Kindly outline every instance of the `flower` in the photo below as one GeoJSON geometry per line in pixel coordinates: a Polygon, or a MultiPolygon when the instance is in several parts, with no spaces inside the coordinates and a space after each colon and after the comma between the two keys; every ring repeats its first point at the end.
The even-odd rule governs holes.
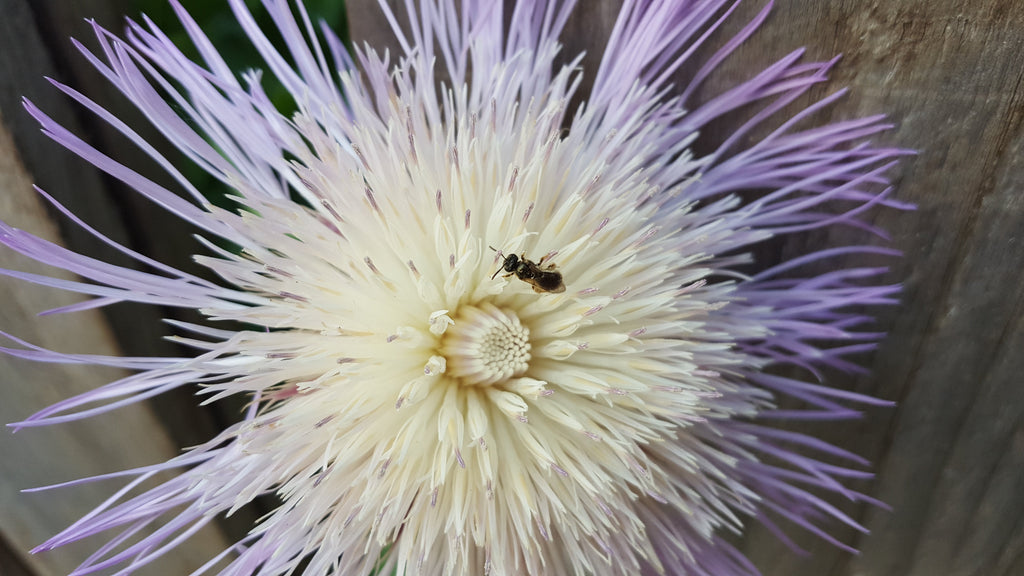
{"type": "Polygon", "coordinates": [[[106,530],[123,530],[76,572],[142,567],[216,517],[272,493],[280,503],[241,540],[205,567],[227,558],[224,574],[552,574],[628,574],[644,571],[715,576],[756,574],[756,568],[722,538],[750,521],[784,518],[844,548],[825,531],[829,520],[857,526],[821,493],[872,502],[841,483],[866,473],[834,464],[836,459],[864,463],[853,454],[771,424],[780,417],[839,419],[857,414],[849,405],[888,403],[775,371],[795,366],[814,381],[827,369],[854,370],[845,356],[870,349],[878,335],[861,331],[863,305],[892,303],[897,287],[873,284],[879,268],[842,268],[804,277],[799,269],[854,252],[892,254],[892,250],[862,246],[825,247],[776,266],[757,265],[751,247],[779,235],[834,226],[872,228],[858,217],[877,205],[894,206],[886,174],[902,151],[863,142],[887,127],[879,116],[803,129],[798,123],[842,95],[828,95],[748,146],[746,136],[825,78],[834,61],[802,64],[798,50],[731,90],[691,108],[693,93],[705,77],[763,23],[767,8],[678,88],[672,78],[734,8],[723,1],[639,0],[624,5],[585,105],[575,105],[579,58],[560,65],[558,36],[574,5],[570,0],[519,0],[511,12],[484,0],[422,2],[408,33],[394,25],[404,54],[394,63],[369,49],[348,53],[326,27],[318,37],[302,4],[265,1],[283,41],[284,54],[261,31],[242,0],[230,1],[239,23],[298,107],[287,117],[273,106],[254,71],[237,78],[183,8],[171,0],[203,63],[192,62],[155,27],[130,22],[125,41],[96,26],[104,58],[82,51],[186,157],[232,189],[238,210],[214,207],[176,167],[110,112],[65,85],[56,86],[153,157],[179,184],[184,198],[97,151],[27,102],[26,107],[53,139],[206,233],[200,262],[220,278],[217,283],[176,270],[119,246],[151,271],[130,270],[90,259],[3,224],[0,240],[18,252],[85,278],[76,283],[7,271],[11,276],[96,297],[62,312],[129,301],[197,309],[209,324],[174,323],[194,358],[91,358],[45,350],[16,339],[9,354],[49,361],[86,362],[130,368],[133,375],[44,409],[14,427],[49,425],[96,415],[179,386],[195,386],[212,401],[236,395],[251,400],[243,420],[169,462],[111,475],[134,477],[122,493],[38,548],[44,551],[106,530]],[[707,155],[692,152],[697,133],[716,117],[752,104],[761,105],[747,123],[707,155]],[[127,490],[167,470],[177,475],[135,496],[127,490]],[[129,537],[150,523],[159,528],[134,542],[129,537]],[[776,407],[786,397],[800,401],[797,409],[776,407]]]}

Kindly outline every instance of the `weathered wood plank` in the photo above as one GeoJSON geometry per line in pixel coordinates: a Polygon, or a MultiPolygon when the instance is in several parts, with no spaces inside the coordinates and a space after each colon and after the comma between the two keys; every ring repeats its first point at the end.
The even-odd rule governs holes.
{"type": "Polygon", "coordinates": [[[1024,510],[1018,496],[1006,490],[1024,480],[1017,457],[1007,454],[1021,432],[1021,381],[1019,363],[1024,219],[1020,156],[1024,19],[1005,2],[864,2],[781,2],[759,35],[731,64],[738,72],[752,65],[760,53],[783,52],[796,41],[810,46],[813,57],[828,57],[832,51],[845,53],[831,85],[852,87],[851,95],[833,112],[839,118],[887,111],[899,126],[884,140],[920,150],[920,156],[905,162],[898,197],[919,203],[916,214],[879,213],[877,221],[893,232],[894,244],[908,254],[889,275],[894,280],[906,279],[905,305],[881,312],[879,325],[893,333],[869,362],[874,375],[851,383],[859,390],[902,401],[896,411],[875,411],[861,424],[842,425],[825,436],[878,462],[879,479],[872,492],[895,507],[893,512],[870,509],[859,512],[874,534],[858,539],[863,555],[854,557],[813,544],[814,557],[805,561],[780,553],[778,543],[754,530],[746,550],[773,574],[791,575],[818,574],[888,576],[945,574],[966,575],[1010,574],[1012,562],[1020,562],[1021,543],[1008,538],[1024,510]]]}
{"type": "MultiPolygon", "coordinates": [[[[1019,519],[1024,508],[1009,486],[1022,484],[1024,471],[1011,451],[1021,431],[1021,382],[1019,363],[1024,215],[1022,204],[1021,128],[1024,21],[1014,2],[792,2],[780,2],[764,28],[723,69],[724,76],[710,80],[707,93],[762,65],[769,54],[781,55],[796,43],[809,45],[811,57],[827,58],[834,52],[844,52],[830,86],[850,86],[853,92],[831,113],[842,118],[887,111],[898,126],[883,140],[920,150],[920,156],[904,162],[898,197],[920,204],[916,213],[879,212],[877,222],[893,232],[893,244],[907,253],[888,277],[907,284],[902,307],[880,311],[879,326],[892,334],[877,354],[865,359],[873,375],[840,384],[902,402],[895,411],[873,411],[864,422],[843,424],[818,434],[878,462],[879,480],[870,491],[894,507],[893,513],[870,508],[857,511],[874,534],[856,540],[864,552],[857,558],[803,539],[815,554],[808,560],[785,554],[771,536],[754,529],[745,548],[769,574],[792,575],[830,574],[882,576],[1011,574],[1021,555],[1019,519]]],[[[801,249],[807,241],[794,237],[781,251],[801,249]]],[[[745,5],[738,16],[752,16],[757,6],[745,5]]]]}
{"type": "Polygon", "coordinates": [[[994,564],[1009,544],[998,523],[972,522],[978,507],[995,504],[1004,520],[1015,523],[1024,511],[1019,497],[1010,497],[1000,485],[1024,482],[1024,469],[993,457],[1021,431],[1020,331],[1022,314],[1021,283],[1024,279],[1024,218],[1021,157],[1024,59],[1024,17],[1015,1],[913,2],[882,3],[833,11],[830,29],[841,30],[836,41],[851,56],[841,68],[839,80],[855,89],[850,101],[854,112],[888,111],[899,124],[892,141],[920,150],[920,156],[907,162],[899,197],[919,203],[917,214],[879,216],[907,256],[893,276],[908,279],[904,306],[885,315],[892,335],[875,358],[873,378],[867,386],[881,396],[902,402],[890,417],[848,444],[878,463],[879,478],[874,493],[894,507],[893,513],[868,509],[865,519],[873,534],[861,540],[862,556],[841,558],[842,573],[886,576],[997,575],[994,564]],[[994,410],[1005,410],[1001,425],[987,417],[994,410]]]}
{"type": "MultiPolygon", "coordinates": [[[[39,575],[67,574],[97,546],[95,541],[80,542],[56,552],[27,557],[26,552],[88,512],[116,490],[120,483],[100,483],[36,494],[21,494],[19,490],[160,462],[179,454],[148,405],[135,405],[89,421],[22,431],[16,435],[4,430],[0,437],[0,535],[20,557],[20,562],[39,575]]],[[[0,327],[38,345],[57,350],[89,354],[119,354],[114,339],[102,315],[94,310],[67,316],[37,317],[35,313],[81,300],[65,292],[44,289],[25,283],[0,282],[0,327]]],[[[93,367],[84,370],[78,365],[40,364],[4,356],[0,357],[4,401],[0,403],[0,423],[17,422],[54,402],[97,387],[124,375],[118,370],[93,367]]],[[[19,227],[47,239],[59,242],[58,233],[31,186],[31,181],[6,130],[0,128],[0,213],[5,221],[17,222],[19,227]]],[[[161,574],[187,574],[226,546],[226,541],[216,528],[207,528],[163,559],[161,574]]],[[[6,250],[0,252],[0,267],[43,274],[50,272],[46,267],[6,250]]],[[[69,273],[57,276],[71,279],[69,273]]]]}
{"type": "MultiPolygon", "coordinates": [[[[123,30],[125,17],[140,19],[138,3],[128,0],[87,0],[68,2],[61,0],[2,0],[22,3],[26,20],[13,28],[6,41],[21,48],[9,52],[14,58],[29,45],[34,56],[17,71],[20,82],[9,91],[0,91],[0,105],[26,94],[48,112],[55,110],[65,125],[107,154],[170,190],[181,190],[145,153],[127,141],[117,130],[71,102],[43,79],[43,74],[59,79],[113,112],[180,168],[184,165],[181,155],[117,89],[92,67],[71,43],[72,36],[96,51],[98,47],[88,18],[116,34],[123,30]]],[[[145,198],[119,181],[101,174],[39,133],[34,120],[18,109],[13,131],[39,184],[96,227],[139,252],[199,277],[213,278],[207,270],[194,262],[192,255],[202,250],[193,236],[200,231],[145,198]],[[53,177],[53,165],[68,166],[87,177],[81,181],[85,191],[53,177]],[[80,213],[81,205],[88,205],[88,211],[80,213]]],[[[195,310],[136,306],[104,308],[120,347],[126,354],[140,356],[179,356],[189,351],[165,339],[172,332],[162,318],[196,322],[201,318],[195,310]]],[[[243,401],[225,401],[199,407],[195,388],[182,387],[159,397],[157,416],[179,447],[193,446],[208,440],[228,423],[238,420],[243,401]]],[[[72,225],[60,228],[70,246],[83,253],[131,267],[138,266],[84,235],[72,225]]],[[[236,539],[244,535],[265,508],[243,509],[222,522],[236,539]]],[[[174,31],[181,25],[173,19],[174,31]]]]}
{"type": "MultiPolygon", "coordinates": [[[[111,196],[103,177],[87,164],[74,158],[39,132],[38,125],[22,109],[19,100],[24,94],[64,125],[88,139],[90,131],[81,129],[78,112],[42,77],[47,75],[81,87],[79,77],[87,78],[90,69],[79,55],[72,63],[62,51],[55,58],[66,65],[55,67],[49,47],[40,34],[28,2],[24,0],[0,0],[0,106],[7,143],[3,156],[12,163],[5,168],[3,219],[26,228],[45,225],[48,237],[59,237],[30,187],[32,179],[89,222],[119,242],[138,247],[124,218],[128,206],[111,196]],[[29,168],[19,167],[15,146],[29,168]]],[[[213,427],[203,425],[203,415],[196,412],[193,391],[182,390],[183,401],[162,404],[158,416],[178,424],[176,441],[168,441],[164,425],[146,407],[130,413],[143,416],[126,417],[118,413],[83,437],[75,436],[76,427],[51,432],[27,431],[13,438],[3,433],[3,451],[6,461],[17,465],[19,473],[4,474],[4,529],[18,532],[9,541],[20,554],[67,525],[113,489],[111,484],[59,496],[15,494],[18,489],[159,461],[177,453],[179,447],[207,439],[213,427]],[[99,430],[112,434],[138,426],[138,431],[110,442],[108,448],[81,445],[90,440],[101,445],[99,430]],[[76,458],[64,458],[53,453],[67,448],[78,445],[76,458]],[[37,466],[37,460],[50,457],[64,462],[59,466],[37,466]],[[121,447],[131,439],[139,441],[132,448],[121,447]],[[66,501],[73,496],[78,504],[66,501]]],[[[38,322],[32,314],[57,305],[55,300],[26,299],[40,289],[8,282],[4,286],[23,295],[4,299],[9,313],[0,320],[3,328],[42,345],[50,344],[65,351],[82,352],[96,347],[112,352],[120,343],[137,355],[175,354],[176,348],[160,339],[166,332],[157,310],[134,305],[109,312],[66,319],[84,328],[69,334],[82,336],[81,341],[72,338],[54,339],[46,332],[64,330],[59,323],[42,321],[39,329],[29,329],[38,322]],[[118,343],[95,335],[108,320],[114,322],[118,343]]],[[[53,401],[101,384],[115,375],[108,371],[87,372],[79,368],[31,367],[4,357],[2,374],[5,396],[2,422],[19,420],[53,401]],[[42,387],[71,380],[80,383],[65,389],[54,387],[44,397],[9,393],[8,389],[36,382],[42,387]]],[[[117,24],[116,12],[104,11],[108,3],[101,0],[64,4],[64,18],[43,19],[48,42],[72,49],[64,26],[88,27],[82,19],[88,13],[110,24],[117,24]],[[84,12],[68,15],[72,4],[84,12]]],[[[65,221],[58,221],[64,225],[59,234],[78,250],[114,263],[131,264],[126,258],[65,221]]],[[[32,558],[32,566],[43,573],[67,573],[96,543],[32,558]]],[[[210,528],[200,542],[178,553],[169,563],[183,570],[216,551],[217,544],[226,541],[210,528]]],[[[5,251],[4,265],[24,269],[24,263],[5,251]]],[[[43,10],[41,1],[30,5],[32,9],[43,10]]]]}
{"type": "MultiPolygon", "coordinates": [[[[30,45],[34,53],[18,71],[19,85],[0,97],[8,102],[25,94],[47,112],[55,111],[66,125],[108,155],[173,191],[179,186],[156,167],[155,162],[108,125],[70,101],[42,78],[44,74],[65,82],[117,115],[168,157],[179,163],[180,154],[169,145],[142,114],[85,60],[71,42],[72,37],[97,50],[94,32],[87,17],[114,32],[122,31],[124,15],[139,16],[131,0],[89,0],[75,3],[56,0],[15,0],[26,6],[20,10],[32,19],[13,29],[8,41],[18,48],[9,52],[15,58],[30,45]]],[[[200,248],[193,236],[199,229],[178,219],[117,180],[100,173],[40,134],[34,120],[22,111],[11,108],[12,129],[30,169],[42,187],[73,208],[77,214],[118,241],[172,266],[201,276],[207,273],[190,258],[200,248]],[[61,180],[53,166],[57,163],[84,176],[85,193],[61,180]]],[[[152,307],[125,308],[115,307],[103,310],[113,326],[121,348],[130,356],[179,355],[184,350],[163,338],[171,332],[161,318],[195,321],[200,317],[193,311],[152,307]]],[[[234,405],[223,419],[217,411],[221,405],[196,410],[194,390],[175,390],[161,400],[160,417],[180,446],[202,443],[218,431],[218,420],[232,420],[239,409],[234,405]]],[[[132,267],[137,265],[95,241],[73,225],[58,219],[69,245],[81,252],[132,267]]]]}
{"type": "Polygon", "coordinates": [[[23,553],[11,548],[10,544],[5,540],[0,537],[0,574],[7,576],[34,576],[29,570],[22,559],[23,553]]]}

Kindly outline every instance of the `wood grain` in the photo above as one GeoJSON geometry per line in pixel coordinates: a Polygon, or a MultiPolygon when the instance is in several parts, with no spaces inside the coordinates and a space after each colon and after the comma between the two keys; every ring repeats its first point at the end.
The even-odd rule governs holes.
{"type": "MultiPolygon", "coordinates": [[[[71,42],[73,37],[95,52],[99,50],[89,19],[117,34],[124,29],[124,17],[140,20],[138,4],[132,0],[0,0],[21,5],[12,11],[23,15],[19,24],[11,22],[9,35],[0,35],[0,44],[10,42],[11,50],[0,50],[0,61],[6,55],[19,63],[14,76],[20,80],[13,90],[0,90],[0,108],[24,95],[61,120],[63,124],[118,161],[172,191],[180,188],[146,154],[128,142],[117,130],[71,102],[44,80],[43,75],[58,79],[81,92],[115,114],[180,169],[182,156],[128,99],[95,70],[71,42]]],[[[200,230],[165,211],[122,183],[99,172],[42,135],[31,116],[13,109],[12,132],[37,183],[91,224],[133,249],[174,267],[211,280],[215,276],[194,262],[193,255],[201,249],[194,237],[200,230]],[[65,171],[55,166],[71,168],[75,183],[61,180],[65,171]]],[[[181,356],[192,352],[165,339],[172,332],[163,319],[197,322],[202,320],[197,311],[170,307],[119,306],[102,309],[124,353],[136,356],[181,356]]],[[[160,397],[156,414],[176,445],[183,448],[203,443],[240,416],[245,402],[233,399],[199,407],[194,389],[179,388],[160,397]]],[[[63,219],[57,219],[62,234],[78,251],[136,269],[138,265],[100,243],[63,219]]],[[[245,535],[256,519],[267,511],[266,506],[254,506],[220,521],[235,539],[245,535]]]]}
{"type": "MultiPolygon", "coordinates": [[[[82,65],[82,58],[58,71],[54,61],[69,62],[62,53],[53,54],[44,38],[71,48],[63,27],[68,18],[49,18],[45,29],[38,28],[28,1],[0,0],[0,130],[2,143],[0,161],[0,218],[51,239],[64,239],[77,250],[108,261],[131,266],[130,261],[65,220],[55,219],[30,187],[34,181],[90,223],[117,241],[136,247],[122,202],[111,195],[112,186],[94,169],[70,155],[40,133],[38,126],[22,109],[19,99],[26,95],[65,126],[90,139],[76,112],[42,76],[47,75],[75,84],[66,71],[82,65]]],[[[196,410],[192,391],[182,391],[187,403],[162,401],[158,413],[143,405],[88,424],[22,432],[16,436],[0,431],[0,453],[4,454],[0,484],[0,524],[4,541],[37,574],[66,574],[97,545],[90,541],[56,552],[24,559],[25,552],[66,526],[113,491],[115,484],[103,484],[80,489],[33,495],[19,495],[17,490],[161,461],[179,453],[180,447],[208,439],[212,426],[203,427],[204,414],[196,410]],[[167,422],[178,422],[173,440],[167,422]]],[[[71,317],[38,319],[35,313],[73,301],[66,295],[7,280],[0,284],[4,305],[0,318],[0,327],[32,342],[66,352],[116,353],[125,348],[138,355],[173,354],[176,350],[159,339],[166,333],[158,310],[137,305],[110,310],[110,314],[92,312],[71,317]]],[[[1,356],[0,381],[4,391],[0,420],[4,423],[20,420],[57,400],[105,383],[119,374],[109,370],[38,365],[1,356]]],[[[217,529],[207,529],[192,543],[168,559],[166,569],[185,574],[216,553],[226,541],[217,529]]],[[[5,250],[0,253],[0,266],[43,273],[49,271],[5,250]]],[[[105,2],[92,0],[73,4],[103,20],[105,2]]],[[[81,17],[75,17],[75,26],[85,26],[81,17]]],[[[108,23],[116,22],[113,13],[107,12],[108,23]]],[[[31,8],[42,9],[43,2],[35,2],[31,8]]]]}
{"type": "MultiPolygon", "coordinates": [[[[61,94],[43,78],[45,74],[73,87],[120,117],[163,154],[179,163],[180,155],[124,96],[94,69],[71,43],[74,37],[93,50],[99,50],[88,18],[112,31],[121,32],[124,16],[139,17],[132,0],[92,0],[69,2],[58,0],[16,0],[26,7],[19,10],[32,18],[13,28],[7,39],[15,48],[7,54],[25,63],[18,71],[19,87],[0,96],[8,100],[25,95],[47,112],[57,114],[67,126],[121,163],[172,190],[177,187],[145,153],[129,143],[120,133],[61,94]],[[20,56],[31,45],[33,56],[27,59],[20,56]],[[32,37],[38,28],[39,39],[32,37]]],[[[97,171],[38,132],[34,119],[12,107],[12,131],[38,184],[95,226],[135,250],[193,274],[209,276],[191,257],[200,248],[193,236],[200,231],[146,199],[122,183],[97,171]],[[51,169],[56,164],[68,167],[79,175],[72,185],[61,179],[64,171],[51,169]]],[[[151,307],[105,308],[104,313],[113,326],[119,345],[127,354],[142,356],[185,354],[185,349],[163,339],[171,333],[163,318],[197,321],[200,315],[190,310],[151,307]]],[[[173,391],[161,400],[160,418],[181,447],[203,443],[238,413],[238,406],[232,406],[226,415],[217,411],[224,405],[210,406],[197,410],[193,391],[182,389],[173,391]]],[[[62,219],[58,219],[62,234],[79,250],[128,267],[139,266],[62,219]]]]}
{"type": "MultiPolygon", "coordinates": [[[[52,552],[28,557],[25,552],[79,518],[115,492],[120,483],[99,483],[42,493],[22,494],[20,490],[156,463],[178,455],[178,449],[147,405],[135,405],[89,421],[22,431],[15,436],[8,430],[0,431],[0,543],[10,543],[10,571],[26,566],[39,576],[67,574],[97,546],[94,538],[52,552]]],[[[36,313],[81,300],[65,292],[44,289],[23,282],[0,282],[0,327],[36,345],[67,352],[115,355],[120,354],[104,317],[94,310],[69,316],[36,317],[36,313]]],[[[0,423],[16,422],[57,401],[97,387],[124,375],[119,370],[73,365],[35,363],[0,355],[0,384],[3,388],[3,400],[0,404],[0,423]]],[[[43,207],[6,129],[0,129],[0,215],[23,229],[55,242],[59,240],[57,231],[43,207]]],[[[163,558],[159,574],[186,574],[220,551],[227,543],[216,528],[208,528],[163,558]]],[[[0,267],[42,274],[52,272],[41,265],[6,250],[0,252],[0,267]]],[[[71,279],[70,273],[55,276],[71,279]]]]}

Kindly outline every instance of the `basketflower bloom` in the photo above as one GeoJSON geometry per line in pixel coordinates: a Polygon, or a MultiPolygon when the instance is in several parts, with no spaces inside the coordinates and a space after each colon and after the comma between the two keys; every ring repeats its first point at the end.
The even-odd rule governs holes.
{"type": "MultiPolygon", "coordinates": [[[[870,349],[879,335],[864,331],[863,306],[893,302],[897,287],[878,284],[879,268],[820,268],[854,252],[892,254],[869,246],[826,247],[775,266],[758,265],[751,248],[780,235],[839,225],[877,232],[859,217],[874,206],[895,206],[886,174],[903,151],[869,145],[866,139],[887,127],[880,116],[805,128],[803,120],[841,97],[837,92],[794,114],[782,110],[825,78],[834,61],[804,63],[798,50],[720,95],[693,102],[699,84],[765,20],[767,8],[703,64],[694,55],[736,6],[724,0],[634,0],[624,4],[598,70],[579,70],[579,58],[560,53],[559,35],[574,5],[569,0],[520,0],[510,7],[484,0],[406,2],[411,29],[382,2],[403,51],[393,59],[367,48],[349,53],[326,27],[318,31],[301,4],[266,0],[277,31],[266,36],[242,0],[230,0],[237,20],[298,109],[286,115],[273,107],[256,72],[236,76],[183,8],[171,0],[201,59],[191,62],[155,25],[130,22],[123,40],[96,26],[102,54],[83,53],[185,156],[232,189],[238,210],[218,208],[132,127],[67,85],[56,86],[152,156],[179,185],[172,192],[90,146],[28,102],[25,106],[54,140],[204,232],[200,261],[219,281],[188,275],[118,245],[148,271],[129,270],[83,256],[4,224],[1,241],[15,251],[83,278],[74,282],[5,270],[10,276],[95,297],[64,312],[128,301],[197,309],[208,323],[175,323],[179,341],[198,351],[188,358],[91,357],[41,349],[15,338],[6,353],[39,360],[121,366],[133,375],[44,409],[14,427],[49,425],[94,416],[174,388],[193,387],[210,401],[236,395],[251,401],[242,421],[170,461],[111,475],[132,478],[120,494],[39,547],[43,551],[108,530],[111,542],[82,563],[76,574],[118,569],[130,574],[211,521],[263,495],[275,495],[279,504],[219,558],[223,574],[622,574],[751,575],[758,570],[724,539],[754,520],[785,529],[800,527],[844,547],[826,531],[841,522],[859,529],[828,497],[873,501],[843,484],[867,476],[858,457],[813,438],[775,427],[779,418],[841,419],[857,415],[857,406],[887,403],[820,383],[822,372],[857,369],[846,356],[870,349]],[[740,107],[753,111],[749,121],[706,154],[694,154],[692,143],[709,122],[740,107]],[[173,478],[136,495],[128,489],[168,470],[173,478]],[[581,74],[595,74],[592,92],[576,105],[581,74]],[[751,143],[751,132],[769,122],[775,127],[751,143]],[[783,376],[778,367],[800,369],[807,377],[783,376]]],[[[62,209],[76,224],[106,238],[62,209]]]]}

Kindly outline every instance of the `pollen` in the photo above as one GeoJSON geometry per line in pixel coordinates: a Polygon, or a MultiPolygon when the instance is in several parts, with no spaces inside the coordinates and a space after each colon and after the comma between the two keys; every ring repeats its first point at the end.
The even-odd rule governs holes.
{"type": "Polygon", "coordinates": [[[484,386],[495,384],[522,375],[527,371],[531,357],[530,332],[514,313],[497,307],[489,303],[461,308],[452,325],[446,333],[441,345],[441,353],[447,358],[447,373],[465,385],[484,386]]]}

